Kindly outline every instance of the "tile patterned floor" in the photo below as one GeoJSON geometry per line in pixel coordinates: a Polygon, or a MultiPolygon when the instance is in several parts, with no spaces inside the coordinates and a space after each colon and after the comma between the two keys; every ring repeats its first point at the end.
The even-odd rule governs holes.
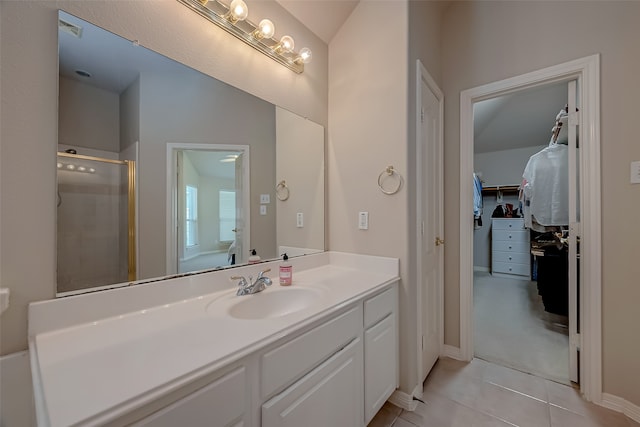
{"type": "Polygon", "coordinates": [[[584,401],[574,388],[477,359],[469,363],[444,358],[439,360],[425,382],[423,400],[414,412],[405,411],[387,402],[370,423],[369,427],[564,427],[640,427],[637,423],[621,414],[584,401]]]}

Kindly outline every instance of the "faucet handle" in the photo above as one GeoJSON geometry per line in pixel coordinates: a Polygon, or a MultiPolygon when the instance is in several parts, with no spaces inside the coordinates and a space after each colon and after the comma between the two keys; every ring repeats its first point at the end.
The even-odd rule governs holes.
{"type": "Polygon", "coordinates": [[[238,286],[246,286],[248,282],[244,276],[232,276],[231,275],[230,280],[239,280],[238,286]]]}
{"type": "Polygon", "coordinates": [[[262,278],[263,277],[265,273],[269,272],[272,270],[269,268],[265,270],[258,273],[258,275],[256,279],[262,278]]]}

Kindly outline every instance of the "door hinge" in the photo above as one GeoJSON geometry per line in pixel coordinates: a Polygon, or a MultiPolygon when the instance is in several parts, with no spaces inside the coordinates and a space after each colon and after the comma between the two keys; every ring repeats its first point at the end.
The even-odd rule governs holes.
{"type": "Polygon", "coordinates": [[[424,235],[425,229],[425,224],[423,220],[421,223],[421,235],[424,235]]]}
{"type": "Polygon", "coordinates": [[[568,124],[572,126],[577,126],[580,124],[579,121],[579,117],[580,117],[577,111],[576,112],[570,113],[568,116],[568,124]]]}
{"type": "Polygon", "coordinates": [[[581,334],[577,333],[576,334],[571,336],[570,340],[571,342],[571,346],[576,348],[579,351],[581,348],[581,334]]]}
{"type": "Polygon", "coordinates": [[[424,108],[421,108],[421,123],[424,123],[424,108]]]}

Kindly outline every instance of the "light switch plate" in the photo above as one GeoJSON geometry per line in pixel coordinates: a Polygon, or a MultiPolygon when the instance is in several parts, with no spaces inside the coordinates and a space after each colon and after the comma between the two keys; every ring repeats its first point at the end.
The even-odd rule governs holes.
{"type": "Polygon", "coordinates": [[[299,212],[296,215],[296,226],[299,228],[303,228],[304,224],[304,217],[303,213],[299,212]]]}
{"type": "Polygon", "coordinates": [[[260,203],[263,204],[269,204],[270,202],[270,195],[268,194],[261,194],[260,197],[260,203]]]}
{"type": "Polygon", "coordinates": [[[267,215],[267,206],[265,205],[260,205],[260,215],[267,215]]]}
{"type": "Polygon", "coordinates": [[[359,212],[358,223],[358,228],[362,230],[367,230],[368,228],[368,212],[359,212]]]}
{"type": "Polygon", "coordinates": [[[635,162],[631,162],[630,173],[630,183],[633,184],[640,184],[640,161],[633,161],[635,162]]]}

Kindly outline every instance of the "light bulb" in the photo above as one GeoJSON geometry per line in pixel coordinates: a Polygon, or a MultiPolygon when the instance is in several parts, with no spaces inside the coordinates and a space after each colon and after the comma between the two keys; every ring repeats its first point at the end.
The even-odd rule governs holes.
{"type": "Polygon", "coordinates": [[[71,164],[67,164],[69,165],[66,165],[66,169],[71,170],[75,170],[75,165],[71,164]]]}
{"type": "Polygon", "coordinates": [[[230,5],[229,12],[233,22],[239,21],[243,21],[248,15],[248,8],[243,0],[233,0],[230,5]]]}
{"type": "Polygon", "coordinates": [[[310,49],[305,47],[300,50],[299,55],[296,59],[296,62],[301,62],[307,65],[310,61],[311,63],[312,56],[312,52],[310,49]]]}
{"type": "Polygon", "coordinates": [[[256,33],[257,38],[272,38],[275,32],[275,27],[273,23],[268,19],[264,19],[259,22],[258,29],[256,33]]]}
{"type": "Polygon", "coordinates": [[[288,53],[292,52],[294,48],[294,42],[293,38],[287,35],[285,35],[280,39],[280,43],[278,45],[278,49],[277,49],[279,52],[288,53]]]}
{"type": "Polygon", "coordinates": [[[82,166],[78,166],[77,170],[80,172],[84,172],[86,171],[86,167],[82,166]]]}
{"type": "Polygon", "coordinates": [[[97,171],[93,168],[89,168],[89,173],[94,173],[97,171]]]}
{"type": "Polygon", "coordinates": [[[57,164],[57,168],[60,169],[63,167],[63,164],[59,162],[57,164]]]}

